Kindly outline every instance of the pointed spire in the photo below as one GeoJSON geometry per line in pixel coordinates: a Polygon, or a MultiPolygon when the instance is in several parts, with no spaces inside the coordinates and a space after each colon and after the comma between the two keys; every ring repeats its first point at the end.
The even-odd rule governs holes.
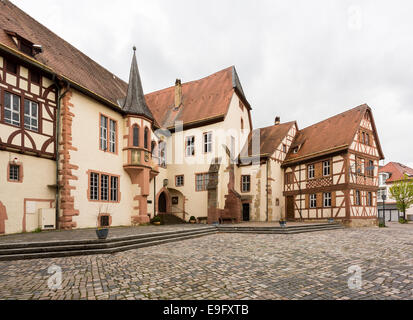
{"type": "Polygon", "coordinates": [[[142,85],[138,68],[136,56],[136,46],[133,47],[134,52],[131,67],[129,81],[128,89],[126,98],[122,108],[126,113],[136,115],[144,116],[150,120],[154,120],[153,116],[151,112],[146,103],[145,97],[143,92],[142,85]]]}

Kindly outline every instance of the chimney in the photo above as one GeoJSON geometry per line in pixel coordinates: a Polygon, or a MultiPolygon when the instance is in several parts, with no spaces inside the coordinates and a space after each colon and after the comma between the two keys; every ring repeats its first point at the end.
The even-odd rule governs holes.
{"type": "Polygon", "coordinates": [[[275,119],[275,120],[274,124],[277,125],[281,124],[280,123],[280,119],[281,120],[279,116],[278,115],[275,119]]]}
{"type": "Polygon", "coordinates": [[[179,79],[177,79],[175,85],[175,108],[179,108],[182,104],[182,87],[181,80],[179,79]]]}

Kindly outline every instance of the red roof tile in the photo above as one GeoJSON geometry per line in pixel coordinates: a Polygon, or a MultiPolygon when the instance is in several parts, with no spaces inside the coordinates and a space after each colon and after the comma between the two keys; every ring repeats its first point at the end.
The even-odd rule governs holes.
{"type": "Polygon", "coordinates": [[[395,162],[389,162],[389,163],[379,169],[379,173],[390,173],[390,177],[386,181],[386,183],[390,183],[398,181],[403,180],[404,176],[404,174],[407,174],[413,177],[413,169],[402,164],[395,162]]]}
{"type": "Polygon", "coordinates": [[[25,13],[9,1],[5,0],[0,2],[0,43],[16,50],[18,49],[5,30],[11,31],[16,33],[21,37],[35,44],[40,44],[43,48],[43,52],[36,55],[35,59],[44,65],[50,68],[56,73],[64,76],[117,105],[117,99],[125,97],[127,88],[127,84],[91,59],[64,40],[25,13]]]}
{"type": "MultiPolygon", "coordinates": [[[[289,153],[288,154],[285,162],[290,163],[303,159],[310,158],[322,154],[333,152],[337,150],[346,149],[351,145],[358,129],[362,118],[367,111],[371,111],[370,107],[365,104],[334,116],[318,123],[303,129],[298,132],[289,153]],[[299,147],[298,153],[294,153],[293,150],[295,147],[299,147]]],[[[377,133],[375,137],[378,146],[380,158],[383,158],[383,155],[377,133]]],[[[372,116],[372,124],[375,132],[374,120],[372,116]]]]}
{"type": "Polygon", "coordinates": [[[272,155],[293,126],[297,123],[293,121],[293,122],[284,123],[254,130],[249,134],[247,141],[242,150],[239,157],[248,157],[261,155],[262,156],[270,156],[272,155]],[[253,149],[252,140],[254,136],[258,135],[259,132],[260,136],[260,147],[259,154],[253,154],[253,149]]]}

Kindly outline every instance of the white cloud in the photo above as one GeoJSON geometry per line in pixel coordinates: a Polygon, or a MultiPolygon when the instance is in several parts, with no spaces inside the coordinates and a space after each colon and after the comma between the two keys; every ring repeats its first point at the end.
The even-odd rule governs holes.
{"type": "Polygon", "coordinates": [[[335,1],[323,0],[303,1],[182,1],[140,1],[126,0],[120,1],[74,0],[67,2],[48,0],[14,0],[14,3],[102,65],[124,79],[128,77],[132,46],[137,45],[139,63],[145,91],[149,92],[173,85],[176,77],[186,81],[197,79],[232,65],[236,65],[247,97],[253,106],[253,121],[255,127],[270,125],[277,114],[284,120],[297,120],[301,128],[363,103],[372,106],[386,160],[413,164],[413,143],[411,125],[413,121],[413,94],[411,88],[413,81],[413,50],[411,35],[413,21],[410,16],[413,4],[406,1],[335,1]]]}

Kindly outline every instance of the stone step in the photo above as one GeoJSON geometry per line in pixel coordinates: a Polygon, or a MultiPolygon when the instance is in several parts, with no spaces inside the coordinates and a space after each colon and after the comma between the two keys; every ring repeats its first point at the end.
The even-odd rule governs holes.
{"type": "Polygon", "coordinates": [[[84,244],[61,245],[49,246],[41,247],[41,246],[21,248],[16,248],[2,249],[0,252],[0,257],[4,255],[19,254],[25,254],[36,253],[49,252],[72,251],[86,250],[99,249],[105,249],[116,248],[131,245],[142,243],[168,239],[178,238],[184,235],[194,235],[206,233],[211,232],[216,232],[215,229],[203,229],[199,230],[192,230],[179,233],[169,234],[162,234],[160,235],[154,234],[132,239],[128,239],[114,242],[108,241],[98,243],[84,244]]]}
{"type": "Polygon", "coordinates": [[[66,246],[77,245],[94,244],[111,243],[128,240],[132,240],[152,237],[166,235],[170,235],[181,234],[186,232],[190,232],[208,230],[216,230],[216,228],[212,226],[208,227],[192,228],[191,229],[183,230],[160,232],[140,234],[120,237],[109,238],[105,240],[93,239],[68,240],[54,241],[32,242],[21,242],[0,244],[0,255],[2,250],[16,248],[48,247],[55,246],[66,246]]]}
{"type": "Polygon", "coordinates": [[[244,233],[251,233],[274,234],[288,234],[299,233],[319,231],[332,230],[340,229],[344,229],[345,227],[341,225],[332,225],[328,226],[306,226],[295,228],[287,227],[283,228],[279,227],[260,227],[256,228],[252,227],[226,227],[218,226],[218,232],[244,233]]]}
{"type": "Polygon", "coordinates": [[[101,243],[99,247],[95,244],[87,245],[87,244],[67,246],[56,246],[40,247],[25,249],[26,248],[12,249],[5,249],[9,251],[2,250],[0,256],[0,261],[31,259],[62,257],[85,255],[102,254],[108,254],[156,245],[183,240],[200,237],[216,233],[218,231],[213,227],[209,228],[201,228],[196,231],[192,230],[186,230],[167,235],[163,234],[157,233],[145,238],[141,236],[139,239],[101,243]],[[38,251],[33,251],[34,249],[38,251]]]}

